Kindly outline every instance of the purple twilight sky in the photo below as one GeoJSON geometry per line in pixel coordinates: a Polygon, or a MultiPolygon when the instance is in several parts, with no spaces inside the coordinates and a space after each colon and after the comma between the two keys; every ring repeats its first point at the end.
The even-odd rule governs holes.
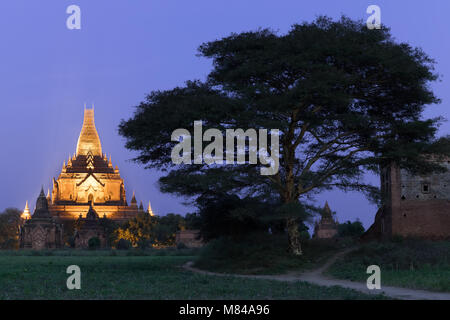
{"type": "MultiPolygon", "coordinates": [[[[421,47],[437,61],[437,71],[442,77],[442,81],[433,85],[435,92],[443,101],[442,105],[430,107],[425,116],[447,116],[450,97],[450,22],[448,18],[450,2],[445,0],[413,1],[348,1],[321,0],[311,1],[258,0],[250,1],[187,0],[170,1],[148,0],[39,0],[1,0],[0,5],[0,87],[1,109],[0,143],[1,157],[0,210],[9,207],[23,208],[26,200],[30,200],[32,209],[42,184],[46,190],[51,187],[51,179],[59,174],[64,160],[74,153],[83,118],[83,104],[95,103],[96,123],[105,153],[112,156],[113,164],[119,166],[129,197],[135,189],[138,200],[151,201],[155,213],[162,215],[170,212],[185,213],[193,210],[182,205],[182,200],[159,192],[157,186],[158,172],[146,170],[129,160],[135,155],[124,148],[124,140],[116,133],[120,120],[131,117],[134,107],[152,90],[172,88],[190,79],[203,79],[211,67],[211,62],[196,56],[196,50],[201,43],[226,36],[233,32],[254,30],[260,27],[269,27],[282,33],[287,32],[292,24],[312,20],[318,15],[327,15],[336,18],[343,14],[355,19],[367,19],[366,8],[372,4],[380,5],[382,23],[390,27],[396,39],[421,47]],[[81,30],[67,30],[66,25],[66,8],[73,4],[80,6],[82,15],[81,30]]],[[[367,228],[373,220],[376,209],[361,195],[354,193],[326,192],[316,199],[321,206],[326,199],[341,221],[359,218],[367,228]]],[[[450,123],[440,128],[440,135],[449,133],[450,123]]],[[[368,177],[376,183],[377,177],[368,177]]]]}

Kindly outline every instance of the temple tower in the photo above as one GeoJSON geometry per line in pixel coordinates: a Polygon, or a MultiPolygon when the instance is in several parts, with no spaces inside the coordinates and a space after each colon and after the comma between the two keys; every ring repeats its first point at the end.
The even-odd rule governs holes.
{"type": "MultiPolygon", "coordinates": [[[[82,128],[77,142],[75,154],[69,156],[67,160],[63,162],[62,168],[58,177],[52,180],[53,188],[47,194],[46,200],[51,217],[55,218],[58,222],[73,221],[77,220],[81,214],[83,216],[89,211],[91,202],[95,205],[95,209],[101,217],[105,217],[120,223],[124,222],[136,216],[139,211],[135,194],[129,206],[127,202],[125,184],[118,167],[114,166],[110,156],[103,153],[101,141],[95,123],[94,110],[85,108],[82,128]]],[[[22,216],[24,220],[31,218],[28,202],[22,216]]]]}
{"type": "MultiPolygon", "coordinates": [[[[26,219],[20,231],[20,248],[28,248],[37,250],[46,249],[52,249],[61,247],[63,244],[62,238],[63,230],[63,226],[55,221],[49,210],[47,199],[42,188],[36,203],[36,208],[31,218],[26,219]]],[[[26,209],[27,211],[28,205],[26,209]]]]}
{"type": "Polygon", "coordinates": [[[318,222],[316,221],[314,232],[314,238],[325,239],[334,237],[337,233],[337,225],[338,225],[337,221],[333,219],[333,215],[327,201],[321,213],[321,218],[318,222]]]}
{"type": "Polygon", "coordinates": [[[90,153],[94,156],[103,157],[101,144],[100,139],[98,133],[96,129],[94,115],[94,109],[84,109],[84,119],[82,129],[78,141],[77,145],[76,156],[86,156],[90,153]]]}
{"type": "Polygon", "coordinates": [[[53,180],[53,189],[49,209],[52,215],[62,220],[77,220],[80,214],[85,215],[89,210],[89,203],[94,203],[97,214],[119,222],[124,222],[136,215],[139,210],[134,194],[130,207],[127,203],[125,186],[117,166],[114,167],[110,156],[103,153],[101,141],[95,125],[94,110],[85,108],[82,128],[78,140],[75,154],[69,157],[68,161],[64,163],[59,177],[53,180]]]}

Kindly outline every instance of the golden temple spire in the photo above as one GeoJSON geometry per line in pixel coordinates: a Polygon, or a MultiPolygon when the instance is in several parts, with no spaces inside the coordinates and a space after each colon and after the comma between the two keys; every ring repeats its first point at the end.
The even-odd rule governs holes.
{"type": "Polygon", "coordinates": [[[76,155],[87,155],[89,151],[95,156],[102,156],[102,149],[100,139],[95,126],[94,113],[94,109],[84,109],[84,120],[83,125],[78,141],[76,155]]]}
{"type": "Polygon", "coordinates": [[[31,218],[30,209],[29,211],[28,201],[26,201],[26,205],[24,210],[21,216],[22,219],[27,220],[31,218]]]}
{"type": "Polygon", "coordinates": [[[148,208],[147,211],[149,215],[150,213],[150,216],[155,216],[151,207],[151,204],[149,200],[148,208]]]}

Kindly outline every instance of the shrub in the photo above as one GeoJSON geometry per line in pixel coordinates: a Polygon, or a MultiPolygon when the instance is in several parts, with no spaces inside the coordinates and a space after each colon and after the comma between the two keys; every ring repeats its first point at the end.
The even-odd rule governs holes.
{"type": "Polygon", "coordinates": [[[414,268],[421,268],[427,265],[435,266],[436,265],[448,265],[450,262],[450,250],[449,242],[434,242],[425,240],[411,239],[404,238],[399,242],[375,242],[369,243],[354,252],[350,253],[346,258],[350,261],[363,265],[372,264],[376,264],[383,268],[393,270],[407,270],[414,266],[414,268]]]}
{"type": "Polygon", "coordinates": [[[309,240],[311,237],[308,231],[301,231],[300,234],[300,241],[303,242],[306,240],[309,240]]]}
{"type": "Polygon", "coordinates": [[[73,236],[69,236],[71,237],[68,237],[67,241],[67,245],[71,248],[75,248],[75,237],[73,236]]]}
{"type": "Polygon", "coordinates": [[[143,250],[149,248],[153,247],[152,246],[152,242],[150,240],[146,239],[142,239],[138,241],[137,245],[139,249],[143,250]]]}
{"type": "Polygon", "coordinates": [[[19,247],[19,241],[16,239],[8,239],[4,241],[0,246],[1,249],[11,250],[14,249],[18,249],[19,247]]]}
{"type": "Polygon", "coordinates": [[[93,237],[88,240],[88,245],[89,249],[98,249],[100,247],[101,243],[99,238],[97,237],[93,237]]]}
{"type": "Polygon", "coordinates": [[[348,221],[345,223],[339,224],[338,227],[338,236],[341,237],[357,237],[361,236],[364,232],[365,230],[361,222],[357,221],[353,222],[348,221]]]}
{"type": "Polygon", "coordinates": [[[185,243],[181,242],[177,244],[177,249],[179,250],[186,249],[188,248],[185,243]]]}
{"type": "Polygon", "coordinates": [[[402,243],[403,241],[403,237],[400,235],[394,235],[391,237],[391,241],[395,243],[402,243]]]}
{"type": "Polygon", "coordinates": [[[122,239],[120,239],[117,244],[116,247],[117,249],[122,250],[126,250],[130,249],[131,245],[131,244],[128,240],[122,239]]]}
{"type": "Polygon", "coordinates": [[[14,249],[18,249],[19,247],[18,229],[20,224],[20,214],[21,214],[20,210],[12,208],[7,208],[4,212],[0,212],[0,249],[5,249],[9,250],[14,249]]]}
{"type": "Polygon", "coordinates": [[[302,247],[305,253],[301,256],[293,256],[286,248],[288,244],[288,240],[286,235],[270,235],[262,233],[253,233],[238,239],[234,237],[223,237],[211,241],[202,249],[196,262],[196,266],[202,269],[219,272],[232,273],[257,274],[275,274],[282,273],[292,270],[299,270],[311,267],[319,263],[332,252],[339,250],[338,244],[327,241],[307,240],[303,242],[302,247]]]}

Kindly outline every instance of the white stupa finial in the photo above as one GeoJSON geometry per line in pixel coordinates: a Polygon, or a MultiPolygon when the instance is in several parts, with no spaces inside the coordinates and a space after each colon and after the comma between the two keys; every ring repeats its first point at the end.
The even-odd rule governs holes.
{"type": "Polygon", "coordinates": [[[151,206],[151,202],[149,201],[148,207],[147,211],[149,215],[150,213],[150,216],[154,216],[154,214],[151,206]]]}
{"type": "Polygon", "coordinates": [[[27,220],[31,218],[30,209],[29,211],[28,201],[26,201],[26,205],[24,210],[22,214],[21,213],[21,218],[25,220],[27,220]]]}

